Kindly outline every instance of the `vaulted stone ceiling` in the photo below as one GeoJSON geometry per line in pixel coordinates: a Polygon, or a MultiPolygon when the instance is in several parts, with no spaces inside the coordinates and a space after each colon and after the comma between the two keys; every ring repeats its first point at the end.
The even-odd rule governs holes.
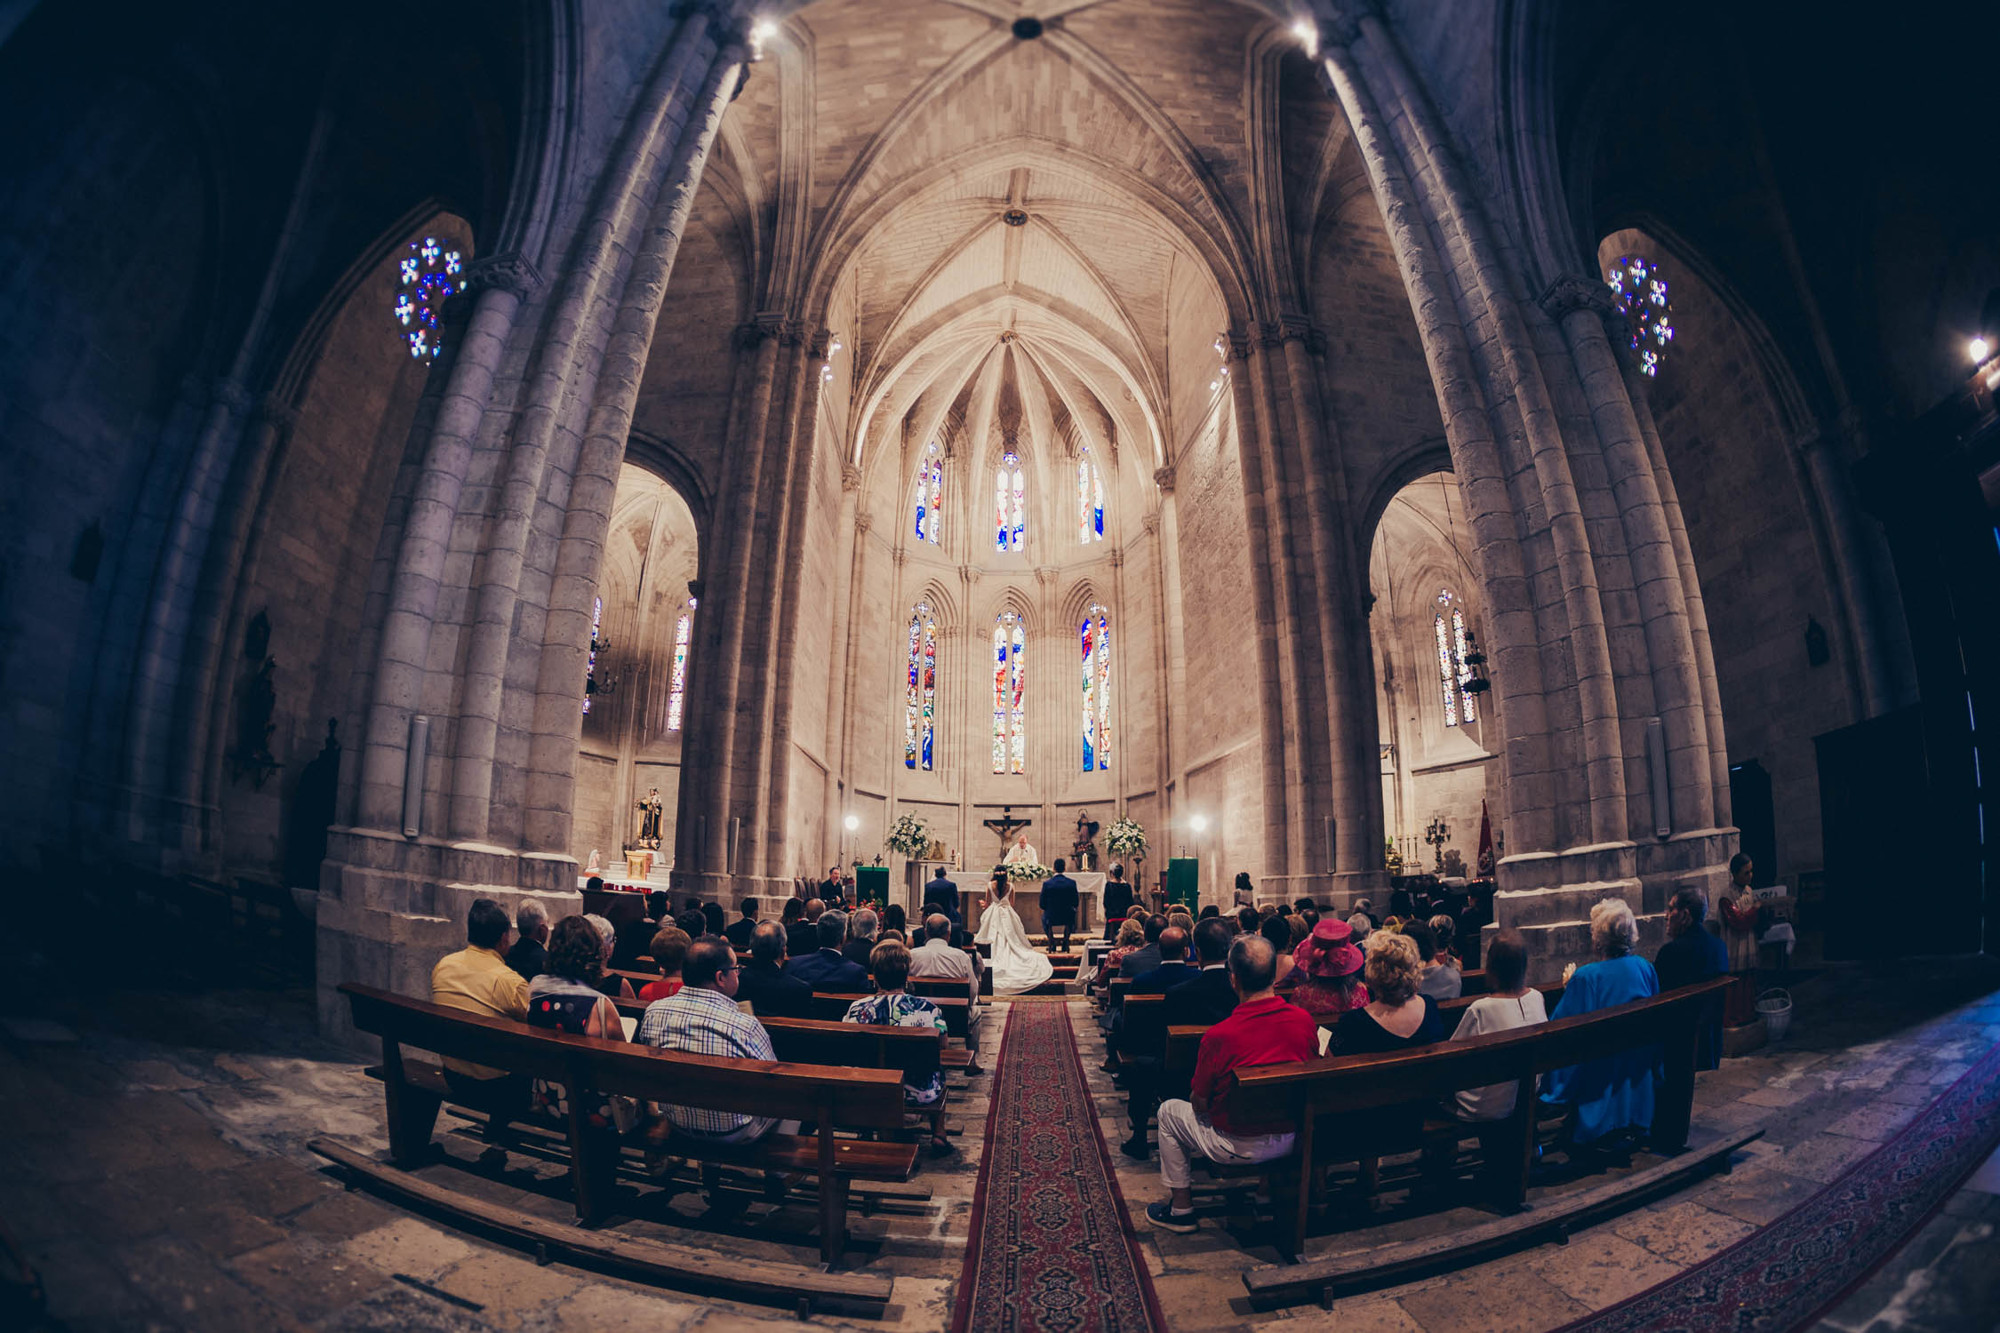
{"type": "Polygon", "coordinates": [[[851,458],[868,466],[952,418],[975,431],[982,378],[1020,379],[1058,422],[1122,449],[1138,447],[1145,472],[1166,463],[1212,405],[1219,333],[1253,320],[1292,290],[1287,194],[1309,196],[1324,186],[1325,170],[1281,170],[1281,159],[1318,163],[1328,131],[1323,94],[1311,118],[1284,115],[1280,60],[1297,45],[1269,10],[1213,0],[1086,0],[1028,7],[1001,0],[906,0],[889,16],[877,0],[823,0],[793,9],[764,43],[764,59],[726,120],[718,184],[754,249],[763,309],[822,311],[850,357],[829,392],[851,458]],[[1029,13],[1047,25],[1039,38],[1020,40],[1010,25],[1029,13]],[[1277,149],[1306,124],[1316,141],[1277,149]]]}

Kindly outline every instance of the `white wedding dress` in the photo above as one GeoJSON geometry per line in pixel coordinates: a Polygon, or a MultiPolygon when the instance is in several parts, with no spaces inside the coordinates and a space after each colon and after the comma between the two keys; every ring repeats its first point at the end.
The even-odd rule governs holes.
{"type": "Polygon", "coordinates": [[[994,995],[1019,994],[1033,989],[1052,978],[1053,965],[1048,956],[1030,945],[1019,916],[1010,900],[1010,896],[994,899],[982,911],[976,942],[990,947],[987,965],[992,974],[994,995]]]}

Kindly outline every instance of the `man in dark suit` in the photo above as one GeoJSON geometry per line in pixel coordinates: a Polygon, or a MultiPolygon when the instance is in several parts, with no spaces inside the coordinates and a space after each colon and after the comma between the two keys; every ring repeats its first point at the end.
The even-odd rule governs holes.
{"type": "Polygon", "coordinates": [[[806,956],[817,949],[817,920],[824,908],[821,900],[814,898],[799,902],[796,913],[789,903],[786,909],[785,922],[788,935],[787,951],[790,958],[795,959],[806,956]]]}
{"type": "Polygon", "coordinates": [[[1057,858],[1054,864],[1055,874],[1043,881],[1040,898],[1043,931],[1048,945],[1053,949],[1057,932],[1061,934],[1061,951],[1069,952],[1071,933],[1076,925],[1079,895],[1075,881],[1065,874],[1065,859],[1057,858]]]}
{"type": "Polygon", "coordinates": [[[1165,990],[1164,1016],[1167,1026],[1209,1026],[1219,1022],[1235,1010],[1238,998],[1227,969],[1228,953],[1235,937],[1226,923],[1220,920],[1201,922],[1194,930],[1194,943],[1199,971],[1165,990]]]}
{"type": "Polygon", "coordinates": [[[505,956],[507,965],[529,982],[547,970],[547,941],[551,932],[546,908],[538,899],[528,898],[518,903],[515,923],[518,940],[505,956]]]}
{"type": "Polygon", "coordinates": [[[725,928],[723,934],[739,954],[747,952],[757,925],[757,905],[755,899],[745,898],[739,904],[740,918],[725,928]]]}
{"type": "Polygon", "coordinates": [[[653,937],[662,924],[673,924],[670,914],[670,899],[664,891],[651,891],[646,896],[645,916],[619,923],[615,928],[612,967],[627,970],[639,968],[638,959],[649,951],[653,937]]]}
{"type": "MultiPolygon", "coordinates": [[[[1120,1052],[1119,1068],[1125,1079],[1133,1133],[1120,1147],[1127,1155],[1143,1161],[1150,1152],[1145,1126],[1159,1098],[1161,1072],[1160,1065],[1166,1038],[1165,1002],[1125,1008],[1114,1039],[1120,1052]]],[[[1156,966],[1132,978],[1126,999],[1136,995],[1166,995],[1196,974],[1187,962],[1188,936],[1179,927],[1169,927],[1160,932],[1155,947],[1162,961],[1156,966]]]]}
{"type": "Polygon", "coordinates": [[[739,970],[737,1000],[748,1000],[758,1018],[779,1017],[810,1018],[812,987],[784,973],[782,969],[786,954],[785,929],[777,922],[766,922],[755,926],[750,938],[749,961],[739,970]]]}
{"type": "Polygon", "coordinates": [[[1124,880],[1124,866],[1115,862],[1111,867],[1110,875],[1104,887],[1102,896],[1105,918],[1103,939],[1114,941],[1120,920],[1131,914],[1135,903],[1135,893],[1132,885],[1124,880]]]}
{"type": "Polygon", "coordinates": [[[1167,926],[1166,918],[1160,914],[1152,914],[1145,919],[1143,928],[1146,942],[1141,948],[1126,956],[1121,962],[1119,976],[1130,979],[1161,966],[1162,956],[1158,943],[1167,926]]]}
{"type": "Polygon", "coordinates": [[[803,983],[816,992],[847,993],[867,992],[870,988],[866,969],[846,958],[841,950],[846,930],[845,914],[828,911],[821,914],[816,925],[818,947],[812,954],[793,958],[785,965],[785,975],[803,983]]]}
{"type": "Polygon", "coordinates": [[[877,936],[880,926],[878,914],[872,909],[864,907],[853,912],[848,918],[848,937],[841,947],[843,956],[868,970],[871,953],[877,942],[877,936]]]}
{"type": "Polygon", "coordinates": [[[923,890],[923,915],[928,915],[934,911],[946,916],[954,926],[962,924],[958,887],[946,874],[945,868],[940,864],[932,880],[926,883],[923,890]]]}

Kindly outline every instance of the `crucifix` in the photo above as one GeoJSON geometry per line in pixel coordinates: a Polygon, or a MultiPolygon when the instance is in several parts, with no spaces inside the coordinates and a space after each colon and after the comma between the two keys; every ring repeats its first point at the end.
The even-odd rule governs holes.
{"type": "Polygon", "coordinates": [[[1011,818],[1011,806],[1003,806],[1003,816],[998,819],[987,819],[981,822],[1000,837],[1002,858],[1006,854],[1010,843],[1016,831],[1033,825],[1031,819],[1015,820],[1011,818]]]}

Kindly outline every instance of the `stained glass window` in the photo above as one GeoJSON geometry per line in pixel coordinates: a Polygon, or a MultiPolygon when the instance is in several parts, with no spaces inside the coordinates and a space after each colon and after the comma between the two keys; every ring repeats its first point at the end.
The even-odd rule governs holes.
{"type": "Polygon", "coordinates": [[[594,598],[592,623],[584,695],[582,703],[582,712],[587,715],[591,710],[592,697],[597,689],[596,671],[597,659],[600,648],[600,637],[602,610],[602,597],[594,598]]]}
{"type": "Polygon", "coordinates": [[[906,768],[934,770],[937,640],[935,617],[927,603],[919,602],[914,608],[909,630],[906,707],[906,768]]]}
{"type": "Polygon", "coordinates": [[[940,540],[942,473],[942,458],[937,444],[933,442],[928,446],[916,479],[914,505],[915,518],[914,527],[917,539],[936,545],[940,540]]]}
{"type": "Polygon", "coordinates": [[[1640,355],[1640,370],[1649,377],[1656,376],[1664,355],[1674,336],[1668,286],[1655,262],[1639,256],[1624,256],[1606,271],[1606,278],[1620,309],[1627,317],[1632,348],[1640,355]]]}
{"type": "Polygon", "coordinates": [[[1025,773],[1024,629],[1016,612],[1008,611],[997,617],[993,638],[994,658],[993,719],[993,773],[1025,773]]]}
{"type": "Polygon", "coordinates": [[[1434,632],[1446,727],[1478,720],[1477,695],[1466,688],[1473,677],[1473,670],[1466,660],[1469,649],[1465,616],[1449,588],[1441,589],[1436,602],[1434,632]]]}
{"type": "Polygon", "coordinates": [[[1085,545],[1104,539],[1104,484],[1087,448],[1081,454],[1078,465],[1077,492],[1080,540],[1085,545]]]}
{"type": "Polygon", "coordinates": [[[402,328],[412,358],[433,359],[441,353],[440,316],[446,300],[462,287],[463,264],[461,252],[434,237],[411,242],[398,267],[399,283],[391,313],[402,328]]]}
{"type": "Polygon", "coordinates": [[[1093,606],[1083,619],[1080,630],[1081,650],[1083,717],[1083,771],[1108,771],[1111,766],[1111,699],[1112,695],[1111,644],[1107,613],[1102,606],[1093,606]]]}
{"type": "Polygon", "coordinates": [[[1025,513],[1025,472],[1015,452],[1011,450],[1003,455],[996,475],[996,550],[1017,552],[1024,551],[1025,513]]]}
{"type": "Polygon", "coordinates": [[[684,712],[687,658],[691,640],[691,623],[697,600],[690,597],[677,622],[671,669],[667,717],[667,729],[674,732],[681,729],[684,712]]]}

